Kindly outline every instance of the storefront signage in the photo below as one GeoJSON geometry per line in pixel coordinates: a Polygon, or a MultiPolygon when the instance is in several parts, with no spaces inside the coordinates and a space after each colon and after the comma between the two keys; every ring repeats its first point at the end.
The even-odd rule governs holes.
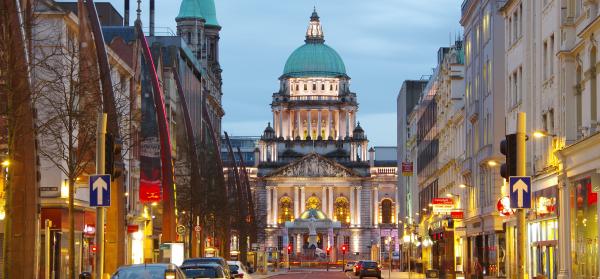
{"type": "Polygon", "coordinates": [[[497,209],[500,215],[503,216],[507,216],[505,217],[512,215],[514,212],[514,210],[510,207],[511,203],[510,198],[506,196],[501,198],[500,198],[497,203],[497,209]]]}
{"type": "Polygon", "coordinates": [[[464,219],[464,212],[462,211],[452,211],[450,214],[452,219],[464,219]]]}
{"type": "Polygon", "coordinates": [[[401,166],[402,170],[402,175],[405,176],[412,176],[414,171],[413,170],[413,162],[402,162],[401,166]]]}
{"type": "Polygon", "coordinates": [[[436,213],[444,213],[446,214],[451,212],[454,208],[454,200],[451,198],[433,198],[432,200],[432,204],[433,212],[436,213]]]}
{"type": "Polygon", "coordinates": [[[85,224],[83,229],[83,233],[88,236],[95,235],[95,232],[96,230],[94,225],[86,224],[85,224]]]}
{"type": "Polygon", "coordinates": [[[139,225],[127,225],[127,233],[129,233],[129,234],[137,232],[139,229],[139,225]]]}

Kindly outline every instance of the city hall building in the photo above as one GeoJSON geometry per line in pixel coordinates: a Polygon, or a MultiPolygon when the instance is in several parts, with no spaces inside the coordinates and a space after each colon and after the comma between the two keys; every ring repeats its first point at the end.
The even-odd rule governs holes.
{"type": "Polygon", "coordinates": [[[380,259],[381,255],[387,256],[398,249],[396,189],[397,172],[395,147],[370,147],[366,134],[358,121],[358,95],[350,90],[350,81],[343,60],[335,50],[326,44],[318,14],[315,10],[310,18],[304,44],[294,50],[287,60],[283,73],[279,78],[281,87],[272,96],[273,122],[268,124],[258,143],[256,154],[256,173],[254,191],[257,201],[257,213],[260,221],[258,242],[267,250],[285,251],[288,245],[292,246],[292,258],[326,259],[323,252],[330,246],[332,252],[330,260],[342,259],[342,246],[347,247],[346,259],[380,259]]]}

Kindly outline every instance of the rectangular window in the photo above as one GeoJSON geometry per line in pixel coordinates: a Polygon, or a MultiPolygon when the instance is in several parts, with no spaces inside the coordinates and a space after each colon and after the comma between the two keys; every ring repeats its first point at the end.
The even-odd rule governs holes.
{"type": "Polygon", "coordinates": [[[554,74],[554,65],[553,61],[554,53],[554,35],[551,35],[549,41],[549,55],[548,60],[550,76],[554,74]]]}
{"type": "Polygon", "coordinates": [[[279,251],[283,251],[283,236],[277,236],[277,246],[279,251]]]}
{"type": "Polygon", "coordinates": [[[548,64],[547,60],[548,54],[548,42],[546,41],[543,42],[542,62],[543,70],[542,68],[543,78],[544,80],[547,79],[548,75],[548,64]]]}
{"type": "Polygon", "coordinates": [[[350,236],[344,236],[344,245],[349,246],[350,244],[350,236]]]}

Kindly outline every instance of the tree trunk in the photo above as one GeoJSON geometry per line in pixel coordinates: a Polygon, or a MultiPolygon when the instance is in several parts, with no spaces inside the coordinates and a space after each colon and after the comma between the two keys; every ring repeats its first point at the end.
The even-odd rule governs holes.
{"type": "Polygon", "coordinates": [[[74,213],[75,215],[74,208],[74,179],[70,178],[68,180],[68,185],[69,195],[68,199],[69,205],[68,203],[69,223],[69,246],[68,250],[69,256],[69,277],[75,279],[75,248],[75,218],[74,213]]]}

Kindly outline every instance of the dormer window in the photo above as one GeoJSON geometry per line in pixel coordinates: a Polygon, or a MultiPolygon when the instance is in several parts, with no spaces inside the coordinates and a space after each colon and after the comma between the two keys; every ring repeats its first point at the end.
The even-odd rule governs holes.
{"type": "Polygon", "coordinates": [[[307,88],[307,84],[304,84],[304,89],[306,92],[307,88]]]}
{"type": "Polygon", "coordinates": [[[316,89],[316,83],[313,83],[313,88],[312,88],[314,92],[316,89]]]}

